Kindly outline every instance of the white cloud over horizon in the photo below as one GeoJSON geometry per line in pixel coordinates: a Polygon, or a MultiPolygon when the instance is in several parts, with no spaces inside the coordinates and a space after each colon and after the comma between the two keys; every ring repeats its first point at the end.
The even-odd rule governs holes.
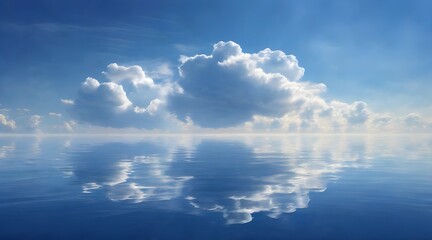
{"type": "Polygon", "coordinates": [[[184,90],[184,94],[171,95],[168,102],[168,109],[184,120],[188,117],[197,125],[203,127],[216,128],[233,127],[238,126],[249,120],[256,115],[262,115],[272,117],[280,117],[291,111],[297,111],[304,104],[311,104],[315,101],[321,101],[315,97],[325,89],[325,85],[297,81],[303,76],[304,69],[298,66],[298,62],[294,56],[285,54],[280,51],[273,51],[266,49],[255,54],[243,53],[240,45],[231,42],[220,42],[214,45],[213,53],[209,55],[196,55],[192,57],[184,57],[179,68],[180,74],[179,84],[184,90]]]}
{"type": "MultiPolygon", "coordinates": [[[[322,94],[328,87],[323,83],[315,83],[302,80],[305,70],[294,55],[288,55],[281,51],[267,48],[255,53],[245,53],[239,44],[231,41],[225,42],[221,41],[215,44],[210,55],[200,54],[192,56],[181,56],[177,75],[173,74],[169,64],[165,63],[154,69],[148,69],[149,75],[140,65],[124,66],[114,63],[109,64],[103,74],[107,79],[103,81],[90,77],[83,81],[75,97],[59,99],[69,114],[70,119],[63,119],[64,114],[49,111],[48,116],[62,118],[61,122],[51,127],[46,127],[48,132],[73,132],[82,125],[91,133],[91,128],[121,129],[128,128],[139,130],[153,130],[183,132],[227,131],[232,132],[363,132],[428,132],[432,130],[432,121],[417,113],[410,113],[405,116],[396,116],[390,113],[379,113],[371,111],[367,103],[360,101],[349,103],[324,98],[322,94]]],[[[42,116],[38,114],[29,115],[30,119],[27,123],[19,123],[4,114],[0,114],[0,130],[4,132],[40,129],[42,116]]]]}

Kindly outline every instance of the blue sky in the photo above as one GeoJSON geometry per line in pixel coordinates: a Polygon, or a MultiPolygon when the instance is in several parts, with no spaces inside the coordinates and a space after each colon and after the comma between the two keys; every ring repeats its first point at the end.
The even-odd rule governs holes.
{"type": "MultiPolygon", "coordinates": [[[[190,57],[200,54],[212,55],[213,45],[221,41],[233,41],[241,47],[243,53],[257,53],[266,48],[294,55],[305,72],[300,82],[325,83],[327,89],[319,93],[320,98],[329,103],[334,100],[360,108],[356,101],[367,103],[367,113],[385,113],[409,123],[408,114],[415,114],[416,121],[427,122],[432,115],[432,98],[429,93],[432,88],[432,18],[429,12],[432,6],[429,1],[186,1],[0,1],[0,107],[4,118],[15,121],[22,132],[33,128],[24,125],[33,122],[27,119],[34,115],[40,116],[41,123],[53,125],[63,121],[73,121],[78,124],[84,123],[92,126],[152,128],[143,123],[137,125],[125,123],[123,119],[116,120],[116,116],[106,115],[103,120],[94,121],[88,116],[83,117],[82,110],[70,110],[59,99],[79,99],[80,86],[89,76],[101,82],[107,81],[102,71],[106,71],[108,64],[115,63],[125,67],[139,65],[154,82],[175,83],[184,88],[185,96],[190,93],[194,98],[188,102],[175,97],[166,97],[167,110],[165,114],[175,114],[180,122],[187,125],[192,122],[199,127],[224,128],[237,127],[257,117],[281,118],[283,114],[276,114],[274,109],[256,109],[267,101],[248,106],[252,109],[245,116],[239,108],[245,109],[243,104],[231,109],[236,114],[243,114],[241,119],[236,119],[230,112],[206,111],[209,107],[204,105],[195,112],[197,99],[199,92],[189,92],[184,86],[190,79],[180,76],[177,69],[183,63],[179,61],[181,55],[190,57]],[[212,124],[200,116],[233,118],[230,124],[212,124]],[[191,106],[183,111],[178,103],[182,102],[191,106]],[[50,113],[61,113],[61,121],[50,113]]],[[[208,102],[214,107],[216,103],[226,110],[223,104],[232,105],[228,98],[221,102],[217,97],[208,102]]],[[[220,72],[209,70],[205,76],[218,82],[220,72]]],[[[129,97],[143,95],[136,89],[130,92],[123,86],[129,97]]],[[[171,129],[173,124],[167,123],[156,128],[171,129]]],[[[141,122],[140,118],[128,116],[131,121],[141,122]]],[[[134,100],[130,107],[140,107],[134,100]]],[[[296,120],[298,126],[306,122],[296,120]]],[[[287,106],[286,112],[295,111],[287,106]]],[[[346,121],[350,121],[343,110],[346,121]]],[[[194,81],[189,86],[197,86],[194,81]]],[[[248,98],[262,93],[254,93],[248,98]]]]}

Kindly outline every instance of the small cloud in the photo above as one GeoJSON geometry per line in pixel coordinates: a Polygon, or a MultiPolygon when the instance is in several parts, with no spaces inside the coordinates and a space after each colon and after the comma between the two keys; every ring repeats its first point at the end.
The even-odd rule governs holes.
{"type": "Polygon", "coordinates": [[[78,124],[75,121],[71,120],[69,121],[63,121],[61,125],[55,125],[53,126],[53,130],[57,133],[73,133],[74,131],[74,127],[78,124]]]}
{"type": "Polygon", "coordinates": [[[72,121],[64,121],[63,124],[64,129],[68,131],[68,132],[72,132],[74,131],[74,127],[77,123],[75,121],[71,120],[72,121]]]}
{"type": "Polygon", "coordinates": [[[142,113],[146,112],[146,108],[142,108],[142,107],[135,106],[134,111],[136,113],[142,113]]]}
{"type": "Polygon", "coordinates": [[[405,124],[409,126],[418,126],[424,124],[425,121],[419,114],[415,113],[409,113],[404,119],[405,124]]]}
{"type": "Polygon", "coordinates": [[[61,102],[66,105],[74,105],[74,101],[70,99],[60,99],[61,102]]]}
{"type": "Polygon", "coordinates": [[[403,123],[408,130],[411,131],[418,131],[431,130],[432,128],[432,123],[427,121],[427,120],[420,115],[416,113],[411,113],[409,114],[403,118],[403,123]]]}
{"type": "Polygon", "coordinates": [[[9,131],[15,129],[16,127],[16,122],[14,120],[10,119],[5,115],[4,114],[0,114],[0,131],[3,130],[9,131]]]}
{"type": "Polygon", "coordinates": [[[42,117],[39,115],[32,115],[29,119],[29,127],[33,129],[37,129],[39,126],[41,122],[42,117]]]}
{"type": "Polygon", "coordinates": [[[357,124],[361,124],[365,122],[368,118],[370,114],[370,113],[367,108],[367,104],[363,102],[359,101],[356,101],[347,108],[343,113],[349,123],[354,125],[357,124]]]}
{"type": "Polygon", "coordinates": [[[151,115],[155,114],[158,110],[160,106],[162,103],[162,101],[160,99],[156,98],[157,99],[153,99],[150,103],[146,109],[147,112],[151,115]]]}
{"type": "Polygon", "coordinates": [[[63,114],[53,112],[49,112],[49,115],[52,116],[57,117],[61,117],[62,115],[63,114]]]}

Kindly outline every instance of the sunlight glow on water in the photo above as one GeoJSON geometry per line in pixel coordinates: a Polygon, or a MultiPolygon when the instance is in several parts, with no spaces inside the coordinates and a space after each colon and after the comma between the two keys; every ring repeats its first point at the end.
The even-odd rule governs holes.
{"type": "Polygon", "coordinates": [[[95,239],[181,239],[262,238],[284,239],[288,236],[307,239],[326,238],[338,239],[373,238],[427,239],[432,237],[432,137],[424,136],[287,136],[203,136],[125,137],[0,137],[0,239],[76,239],[80,237],[95,239]]]}

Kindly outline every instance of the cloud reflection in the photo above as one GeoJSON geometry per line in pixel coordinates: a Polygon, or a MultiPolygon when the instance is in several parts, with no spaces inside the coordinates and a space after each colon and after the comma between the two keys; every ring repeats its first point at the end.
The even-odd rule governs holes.
{"type": "Polygon", "coordinates": [[[107,191],[107,197],[113,201],[126,201],[137,203],[148,201],[154,201],[169,200],[177,197],[181,195],[181,190],[186,181],[192,178],[191,176],[170,176],[165,173],[170,166],[171,158],[169,153],[169,149],[152,143],[144,142],[137,144],[109,143],[96,146],[92,148],[87,152],[80,153],[76,159],[74,174],[82,184],[83,193],[91,193],[93,190],[100,189],[107,191]]]}
{"type": "Polygon", "coordinates": [[[311,192],[322,192],[326,190],[329,183],[337,181],[340,177],[342,172],[349,168],[365,168],[371,166],[374,157],[380,157],[415,147],[408,154],[422,154],[421,149],[427,150],[430,144],[416,145],[407,142],[401,144],[388,138],[378,138],[337,136],[255,137],[184,137],[178,138],[173,137],[148,139],[132,143],[111,143],[95,144],[84,151],[82,149],[73,156],[73,177],[82,185],[82,193],[88,194],[102,191],[110,201],[136,203],[144,203],[150,201],[158,201],[158,207],[172,208],[173,203],[185,213],[204,214],[215,212],[221,214],[227,224],[242,224],[251,222],[256,214],[264,214],[272,218],[278,218],[283,214],[292,213],[309,205],[311,192]]]}
{"type": "Polygon", "coordinates": [[[307,208],[310,200],[309,192],[325,192],[328,182],[338,179],[337,174],[347,167],[367,167],[370,159],[366,157],[365,142],[356,142],[355,148],[349,145],[340,148],[341,142],[337,141],[328,143],[328,139],[315,139],[293,138],[266,138],[243,139],[236,142],[226,142],[218,140],[203,142],[196,147],[195,161],[203,162],[199,167],[201,172],[213,172],[206,175],[199,174],[192,180],[188,184],[189,195],[186,199],[194,208],[206,211],[221,212],[228,224],[238,224],[250,222],[253,218],[253,214],[261,212],[275,219],[284,213],[291,213],[301,208],[307,208]],[[202,182],[206,185],[207,189],[202,189],[202,182]],[[328,148],[327,143],[337,147],[328,148]]]}

